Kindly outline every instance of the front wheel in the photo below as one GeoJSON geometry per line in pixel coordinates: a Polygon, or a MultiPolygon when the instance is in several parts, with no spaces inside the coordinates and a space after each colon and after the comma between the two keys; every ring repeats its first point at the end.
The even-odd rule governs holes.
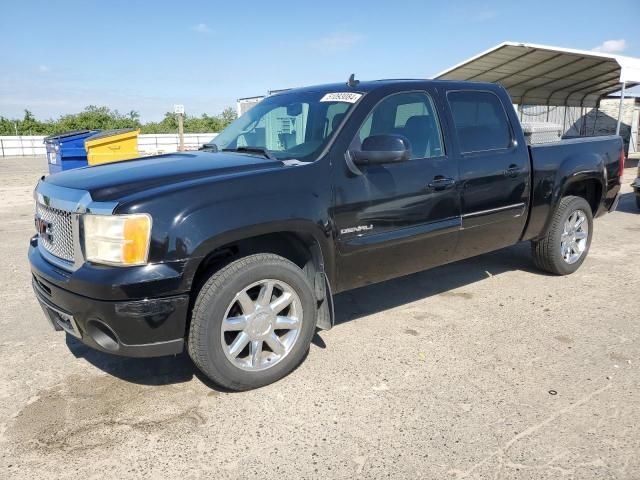
{"type": "Polygon", "coordinates": [[[591,243],[593,228],[593,219],[590,205],[583,197],[567,196],[561,200],[554,214],[551,225],[545,237],[537,241],[532,241],[532,252],[536,266],[541,269],[557,275],[567,275],[576,271],[586,258],[591,243]]]}
{"type": "Polygon", "coordinates": [[[316,326],[316,303],[312,289],[302,269],[285,258],[272,254],[255,254],[236,260],[212,275],[200,290],[193,309],[188,341],[188,351],[196,366],[215,383],[231,390],[246,390],[263,386],[276,381],[289,373],[299,365],[308,350],[316,326]]]}

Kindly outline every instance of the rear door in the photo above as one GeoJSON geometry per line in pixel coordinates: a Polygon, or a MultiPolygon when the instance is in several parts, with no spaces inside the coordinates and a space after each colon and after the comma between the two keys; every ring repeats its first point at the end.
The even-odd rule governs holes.
{"type": "Polygon", "coordinates": [[[496,92],[480,90],[451,90],[445,95],[456,144],[454,156],[459,166],[461,201],[462,228],[455,254],[456,259],[469,257],[516,243],[521,237],[527,218],[530,184],[530,166],[528,150],[522,139],[518,142],[512,122],[518,122],[511,104],[505,105],[496,92]]]}
{"type": "Polygon", "coordinates": [[[336,152],[332,168],[335,201],[333,211],[337,237],[338,290],[348,289],[414,272],[449,261],[453,254],[460,223],[459,198],[456,184],[458,171],[456,161],[446,154],[440,119],[434,100],[435,92],[426,89],[377,96],[370,94],[366,99],[369,103],[360,107],[361,115],[350,138],[349,150],[358,150],[363,140],[370,135],[391,134],[404,135],[411,144],[412,158],[404,162],[362,167],[361,174],[354,174],[345,165],[344,150],[336,152]],[[369,114],[362,119],[362,109],[369,114]]]}

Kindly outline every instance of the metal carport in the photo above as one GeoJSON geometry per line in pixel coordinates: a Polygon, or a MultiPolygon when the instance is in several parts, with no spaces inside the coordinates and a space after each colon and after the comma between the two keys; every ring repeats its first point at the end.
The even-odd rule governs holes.
{"type": "Polygon", "coordinates": [[[614,92],[621,91],[621,96],[616,131],[618,135],[620,130],[620,116],[626,89],[640,84],[640,59],[618,55],[548,46],[511,42],[504,42],[440,73],[434,78],[441,79],[480,81],[499,83],[507,89],[515,104],[528,105],[598,107],[600,99],[614,92]]]}

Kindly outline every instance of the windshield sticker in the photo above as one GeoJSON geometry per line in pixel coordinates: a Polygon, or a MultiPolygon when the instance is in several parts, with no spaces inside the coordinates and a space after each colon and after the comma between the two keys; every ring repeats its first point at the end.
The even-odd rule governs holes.
{"type": "Polygon", "coordinates": [[[320,102],[337,102],[356,103],[362,94],[358,93],[348,92],[338,92],[334,93],[328,93],[323,96],[320,100],[320,102]]]}

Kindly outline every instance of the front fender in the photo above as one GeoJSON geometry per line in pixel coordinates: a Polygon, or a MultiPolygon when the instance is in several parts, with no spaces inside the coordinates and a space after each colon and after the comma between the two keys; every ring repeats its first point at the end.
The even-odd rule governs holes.
{"type": "Polygon", "coordinates": [[[319,161],[308,165],[269,170],[245,176],[204,179],[181,183],[176,188],[146,192],[143,198],[132,200],[120,206],[120,213],[147,212],[153,217],[152,238],[149,256],[151,263],[161,263],[180,260],[186,261],[184,280],[188,288],[202,259],[218,248],[231,242],[267,234],[287,232],[313,238],[320,247],[329,279],[333,282],[333,247],[329,217],[331,190],[328,178],[328,162],[319,161]]]}
{"type": "Polygon", "coordinates": [[[275,221],[241,226],[227,230],[220,230],[213,228],[205,232],[198,232],[203,234],[200,242],[193,246],[193,252],[189,259],[201,259],[222,246],[239,241],[269,234],[284,233],[290,233],[298,236],[313,238],[314,242],[319,246],[325,270],[331,279],[333,272],[333,262],[334,254],[330,234],[323,224],[315,223],[309,220],[297,219],[283,219],[275,221]]]}

